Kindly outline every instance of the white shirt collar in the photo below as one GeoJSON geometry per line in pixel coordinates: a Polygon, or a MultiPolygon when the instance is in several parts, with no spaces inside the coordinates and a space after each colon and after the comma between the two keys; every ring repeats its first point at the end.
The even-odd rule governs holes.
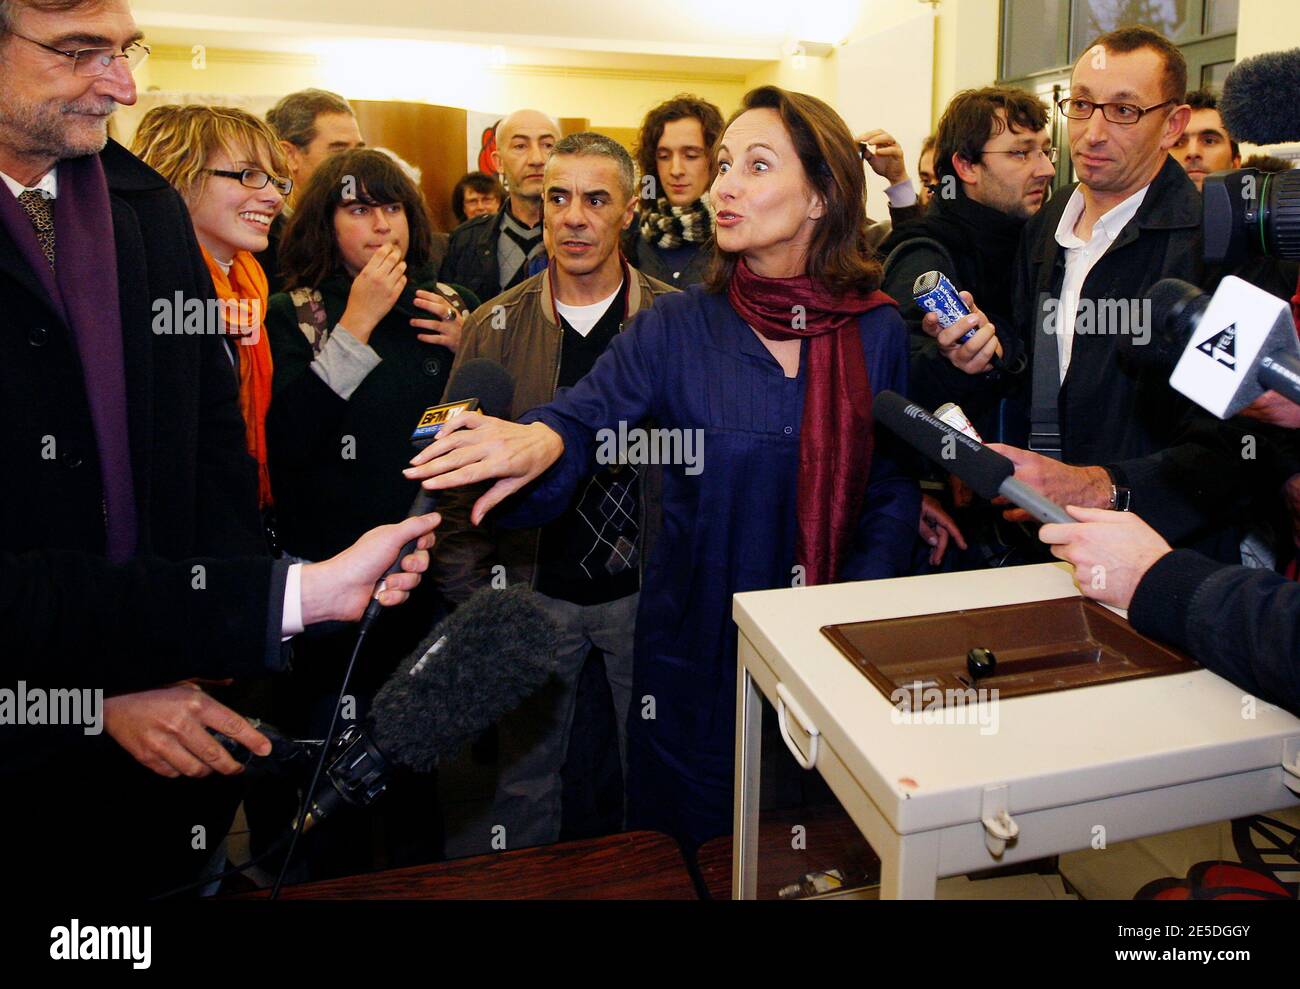
{"type": "Polygon", "coordinates": [[[43,192],[51,199],[57,198],[57,163],[33,186],[25,186],[15,180],[6,173],[0,172],[0,177],[16,199],[22,192],[32,189],[43,192]]]}
{"type": "MultiPolygon", "coordinates": [[[[1115,240],[1120,232],[1135,215],[1150,187],[1150,183],[1131,195],[1101,216],[1093,225],[1093,241],[1099,232],[1104,233],[1111,243],[1115,240]]],[[[1055,235],[1058,244],[1068,249],[1082,247],[1090,243],[1077,236],[1073,230],[1084,209],[1085,202],[1081,184],[1076,186],[1059,220],[1055,235]]]]}

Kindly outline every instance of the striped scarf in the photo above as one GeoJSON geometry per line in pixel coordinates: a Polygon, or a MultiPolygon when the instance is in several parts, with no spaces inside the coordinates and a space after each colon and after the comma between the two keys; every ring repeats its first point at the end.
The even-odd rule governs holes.
{"type": "Polygon", "coordinates": [[[642,206],[640,229],[645,240],[656,248],[672,250],[688,244],[704,244],[713,234],[713,218],[707,204],[707,196],[685,207],[672,206],[665,196],[658,196],[652,206],[642,206]]]}

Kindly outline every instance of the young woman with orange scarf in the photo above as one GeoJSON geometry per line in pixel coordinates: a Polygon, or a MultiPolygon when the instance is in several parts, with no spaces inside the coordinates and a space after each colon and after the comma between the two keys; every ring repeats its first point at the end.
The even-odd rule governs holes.
{"type": "MultiPolygon", "coordinates": [[[[237,375],[248,450],[258,464],[258,501],[264,512],[270,508],[272,499],[268,470],[265,421],[271,398],[272,356],[264,324],[268,300],[267,278],[253,255],[267,247],[269,227],[284,206],[292,185],[279,141],[266,123],[244,111],[228,107],[191,105],[158,107],[148,112],[137,130],[132,150],[179,191],[188,207],[202,252],[211,274],[219,305],[205,308],[203,332],[224,332],[237,375]]],[[[173,313],[172,327],[185,326],[186,313],[173,313]]]]}

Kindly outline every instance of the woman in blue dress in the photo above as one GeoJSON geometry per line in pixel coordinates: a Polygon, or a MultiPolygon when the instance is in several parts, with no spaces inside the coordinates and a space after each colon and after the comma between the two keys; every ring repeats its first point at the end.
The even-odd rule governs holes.
{"type": "Polygon", "coordinates": [[[904,575],[917,530],[919,490],[900,465],[887,432],[872,429],[872,391],[904,390],[907,377],[906,330],[895,304],[878,289],[882,272],[864,243],[864,177],[855,142],[843,120],[824,102],[806,95],[765,86],[747,94],[716,147],[717,176],[710,190],[717,222],[715,269],[706,284],[664,296],[630,323],[581,382],[512,423],[468,413],[454,420],[406,473],[436,490],[497,479],[473,505],[474,525],[492,508],[498,524],[533,526],[549,521],[567,507],[577,484],[626,437],[622,455],[631,461],[651,448],[689,453],[662,467],[662,530],[648,553],[636,631],[633,707],[629,717],[628,825],[658,828],[693,846],[731,830],[737,633],[731,618],[732,594],[757,589],[904,575]]]}

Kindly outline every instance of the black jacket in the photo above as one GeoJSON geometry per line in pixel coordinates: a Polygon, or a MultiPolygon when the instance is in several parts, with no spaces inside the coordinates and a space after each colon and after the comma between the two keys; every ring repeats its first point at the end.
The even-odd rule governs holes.
{"type": "MultiPolygon", "coordinates": [[[[1197,408],[1168,385],[1169,370],[1143,364],[1133,358],[1134,334],[1075,333],[1069,369],[1057,398],[1063,460],[1069,464],[1106,466],[1133,491],[1132,508],[1172,542],[1196,546],[1225,561],[1235,560],[1238,536],[1232,520],[1244,494],[1239,481],[1240,447],[1233,430],[1197,408]]],[[[1121,300],[1139,307],[1130,326],[1139,326],[1142,302],[1155,282],[1173,276],[1212,290],[1219,274],[1207,271],[1202,261],[1201,198],[1179,164],[1168,155],[1134,216],[1087,275],[1080,300],[1121,300]]],[[[998,329],[1008,366],[1025,365],[1025,370],[1005,383],[1021,401],[1020,435],[1009,435],[1009,441],[1026,447],[1035,342],[1046,337],[1047,300],[1059,298],[1066,256],[1054,235],[1073,191],[1062,191],[1026,224],[1016,261],[1013,326],[998,329]]]]}
{"type": "Polygon", "coordinates": [[[1222,565],[1190,550],[1176,550],[1157,561],[1140,581],[1129,608],[1130,622],[1141,633],[1178,647],[1210,669],[1259,698],[1275,703],[1300,716],[1300,584],[1270,571],[1222,565]]]}
{"type": "Polygon", "coordinates": [[[468,288],[483,303],[528,278],[527,272],[523,269],[504,289],[500,284],[500,274],[498,258],[498,243],[505,214],[511,204],[508,196],[497,213],[478,216],[458,226],[450,235],[447,251],[440,268],[438,281],[468,288]]]}
{"type": "Polygon", "coordinates": [[[687,264],[679,268],[675,275],[659,251],[642,234],[638,220],[634,221],[624,233],[621,240],[622,252],[632,266],[646,275],[674,288],[683,289],[691,285],[701,283],[705,277],[714,253],[710,242],[698,245],[687,264]]]}
{"type": "Polygon", "coordinates": [[[885,263],[883,290],[898,302],[901,314],[908,325],[910,358],[909,397],[933,409],[948,401],[959,402],[985,440],[999,439],[997,395],[982,387],[980,380],[957,369],[939,353],[936,342],[920,328],[925,312],[914,300],[911,287],[919,274],[939,269],[959,291],[969,291],[977,304],[996,328],[1012,322],[1014,262],[1025,222],[972,200],[960,188],[954,201],[936,197],[923,217],[895,228],[878,249],[885,263]]]}
{"type": "MultiPolygon", "coordinates": [[[[247,452],[231,356],[220,337],[153,333],[154,300],[210,298],[214,292],[182,199],[159,175],[111,141],[101,156],[109,188],[116,248],[132,472],[139,524],[137,556],[177,561],[190,557],[264,557],[247,561],[247,579],[269,589],[271,568],[257,510],[255,465],[247,452]]],[[[25,641],[32,657],[42,654],[40,628],[64,640],[67,602],[77,600],[87,626],[107,627],[123,619],[99,614],[108,601],[91,591],[119,578],[90,566],[51,566],[43,551],[63,550],[101,558],[105,544],[100,469],[76,343],[9,235],[0,227],[0,298],[5,331],[0,335],[0,552],[6,555],[3,572],[42,581],[20,594],[6,587],[0,601],[8,648],[25,641]],[[40,454],[44,436],[56,437],[57,459],[44,459],[40,454]]],[[[240,660],[261,659],[265,641],[266,605],[242,616],[240,660]]],[[[193,630],[177,613],[151,615],[179,638],[193,630]]],[[[139,640],[156,637],[158,630],[140,627],[139,640]]],[[[234,600],[249,606],[243,591],[234,600]]]]}
{"type": "MultiPolygon", "coordinates": [[[[76,343],[8,233],[0,230],[0,477],[0,621],[5,631],[4,686],[27,674],[28,686],[119,689],[160,686],[186,675],[229,676],[281,661],[278,641],[284,572],[268,558],[257,509],[255,467],[246,449],[231,352],[219,336],[155,334],[154,303],[214,296],[185,204],[163,178],[111,141],[100,156],[109,189],[118,275],[131,465],[139,524],[137,559],[119,567],[107,566],[99,464],[76,343]],[[211,562],[200,574],[179,560],[199,556],[243,559],[211,562]],[[50,461],[38,455],[44,436],[55,436],[59,457],[50,461]]],[[[0,727],[0,784],[23,799],[0,823],[16,889],[35,879],[50,886],[96,882],[125,896],[133,880],[149,885],[187,874],[210,855],[219,834],[205,852],[184,838],[193,824],[223,826],[212,799],[225,783],[177,785],[136,764],[106,733],[87,737],[80,727],[0,727]]]]}
{"type": "MultiPolygon", "coordinates": [[[[266,323],[274,361],[273,396],[267,418],[268,457],[281,544],[291,555],[319,561],[337,553],[373,527],[405,518],[420,487],[400,474],[416,451],[409,439],[424,410],[439,403],[448,382],[454,355],[447,348],[420,342],[408,316],[394,308],[376,326],[369,339],[370,349],[381,359],[345,400],[311,369],[315,354],[301,328],[291,295],[283,293],[270,299],[266,323]]],[[[351,686],[362,696],[375,687],[400,656],[415,646],[443,611],[436,582],[425,579],[406,604],[378,624],[367,642],[367,663],[357,671],[351,686]]],[[[335,691],[355,639],[352,628],[316,632],[297,641],[294,695],[307,696],[316,688],[335,691]]],[[[352,280],[339,273],[318,286],[329,327],[334,327],[345,311],[352,280]]],[[[411,281],[422,289],[437,290],[431,270],[411,272],[411,281]]]]}
{"type": "MultiPolygon", "coordinates": [[[[133,478],[139,525],[138,554],[177,559],[193,555],[254,555],[266,552],[256,509],[254,465],[246,449],[231,354],[220,337],[154,333],[155,304],[170,304],[178,291],[184,299],[213,297],[211,282],[181,198],[159,175],[111,141],[101,156],[108,183],[113,214],[133,478]]],[[[0,335],[0,411],[4,440],[0,447],[0,547],[10,552],[57,547],[103,553],[105,538],[99,464],[77,350],[71,329],[62,323],[16,246],[0,229],[0,288],[6,332],[0,335]],[[47,434],[57,438],[57,460],[34,455],[47,434]]]]}
{"type": "MultiPolygon", "coordinates": [[[[46,550],[22,554],[0,553],[0,628],[4,629],[5,650],[0,688],[21,679],[33,685],[89,685],[113,694],[153,688],[190,678],[219,679],[263,676],[284,667],[280,644],[280,611],[288,563],[273,563],[268,557],[197,557],[176,561],[140,556],[118,565],[94,554],[65,550],[46,550]]],[[[0,764],[5,764],[11,739],[0,725],[0,764]]]]}
{"type": "MultiPolygon", "coordinates": [[[[314,356],[288,293],[270,298],[266,323],[274,361],[273,396],[267,418],[268,455],[281,541],[290,555],[322,560],[344,549],[369,528],[403,519],[420,487],[400,474],[415,452],[409,438],[425,408],[438,404],[446,387],[454,356],[447,348],[419,342],[407,316],[393,309],[377,324],[368,343],[380,360],[347,400],[339,396],[311,368],[314,356]]],[[[330,328],[336,325],[346,308],[351,279],[337,274],[318,286],[330,328]]],[[[420,289],[435,290],[431,272],[412,272],[412,280],[420,289]]]]}

